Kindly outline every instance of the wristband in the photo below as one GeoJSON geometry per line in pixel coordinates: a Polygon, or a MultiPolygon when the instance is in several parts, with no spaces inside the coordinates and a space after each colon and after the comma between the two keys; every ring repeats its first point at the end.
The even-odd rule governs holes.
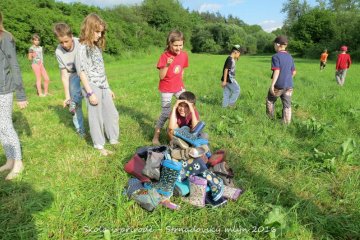
{"type": "Polygon", "coordinates": [[[88,98],[95,93],[92,91],[88,93],[86,93],[86,97],[88,98]]]}

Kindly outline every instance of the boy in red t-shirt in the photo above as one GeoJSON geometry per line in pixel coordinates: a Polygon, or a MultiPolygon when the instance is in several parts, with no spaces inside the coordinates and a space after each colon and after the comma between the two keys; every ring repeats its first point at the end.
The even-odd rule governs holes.
{"type": "Polygon", "coordinates": [[[340,50],[341,52],[342,53],[338,54],[336,65],[336,71],[335,75],[337,83],[341,86],[343,86],[345,81],[347,71],[349,68],[351,64],[351,60],[350,55],[346,53],[348,49],[347,46],[341,46],[340,50]]]}
{"type": "Polygon", "coordinates": [[[171,110],[171,100],[174,95],[177,99],[181,93],[185,91],[183,80],[184,68],[188,67],[188,56],[186,52],[182,51],[184,42],[184,37],[182,32],[174,30],[170,32],[167,39],[167,48],[164,53],[160,57],[157,66],[159,70],[159,76],[160,80],[159,85],[159,90],[161,94],[161,101],[162,111],[160,116],[156,124],[154,135],[152,141],[153,145],[160,145],[159,138],[161,129],[169,117],[171,110]]]}

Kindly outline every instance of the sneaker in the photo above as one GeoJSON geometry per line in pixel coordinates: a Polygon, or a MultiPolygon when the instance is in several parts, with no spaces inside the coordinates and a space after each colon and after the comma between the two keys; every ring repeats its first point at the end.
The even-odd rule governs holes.
{"type": "Polygon", "coordinates": [[[69,106],[69,111],[73,116],[75,114],[77,106],[76,102],[72,101],[70,101],[69,106]]]}
{"type": "Polygon", "coordinates": [[[215,201],[213,199],[211,195],[211,193],[207,193],[205,200],[205,204],[210,207],[215,208],[223,206],[227,203],[227,200],[223,197],[222,196],[219,200],[215,201]]]}
{"type": "Polygon", "coordinates": [[[109,141],[111,145],[115,145],[119,144],[119,141],[117,140],[109,140],[109,141]]]}
{"type": "Polygon", "coordinates": [[[77,131],[77,135],[78,134],[80,138],[86,138],[86,133],[81,131],[77,131]]]}

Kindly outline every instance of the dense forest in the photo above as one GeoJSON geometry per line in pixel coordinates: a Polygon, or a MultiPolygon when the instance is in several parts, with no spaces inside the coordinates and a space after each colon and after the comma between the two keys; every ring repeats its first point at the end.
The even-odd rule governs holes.
{"type": "MultiPolygon", "coordinates": [[[[318,57],[323,49],[327,49],[331,52],[338,51],[341,45],[345,45],[349,46],[349,51],[353,59],[360,60],[360,0],[317,0],[317,6],[311,8],[306,0],[288,0],[283,6],[282,12],[286,13],[287,17],[282,28],[272,32],[276,34],[282,33],[290,36],[291,42],[291,50],[305,57],[318,57]]],[[[335,57],[334,53],[331,57],[335,57]]]]}
{"type": "Polygon", "coordinates": [[[330,52],[338,50],[339,45],[347,44],[354,59],[360,59],[360,0],[317,0],[317,6],[311,7],[306,0],[289,0],[284,3],[282,11],[287,17],[282,28],[269,33],[265,32],[259,25],[249,25],[240,19],[231,15],[223,16],[218,13],[201,13],[185,9],[178,0],[145,0],[139,5],[126,6],[122,5],[103,9],[78,3],[69,4],[52,0],[0,0],[0,9],[3,13],[5,28],[15,36],[19,53],[25,53],[29,47],[31,35],[37,32],[42,38],[42,44],[47,52],[53,52],[57,43],[52,32],[53,24],[57,22],[66,22],[73,28],[74,34],[78,35],[83,17],[92,12],[96,12],[108,22],[107,43],[106,53],[117,55],[127,51],[141,51],[154,47],[165,47],[166,34],[172,29],[178,29],[184,32],[186,37],[185,46],[193,52],[200,53],[222,54],[228,52],[232,44],[240,44],[244,53],[255,54],[273,52],[272,41],[278,33],[289,36],[290,42],[289,47],[291,51],[305,57],[318,57],[321,51],[326,47],[330,52]]]}
{"type": "Polygon", "coordinates": [[[238,43],[243,47],[244,52],[253,53],[261,53],[271,46],[271,40],[275,35],[263,31],[260,26],[247,24],[237,18],[231,16],[225,17],[218,14],[192,12],[183,8],[178,0],[144,0],[141,5],[129,6],[121,5],[104,9],[79,3],[73,3],[69,4],[52,0],[0,0],[0,9],[3,13],[5,28],[15,36],[18,49],[22,53],[26,52],[30,44],[31,35],[36,32],[41,36],[42,44],[47,52],[55,51],[56,42],[52,30],[54,23],[61,21],[68,23],[76,35],[79,33],[82,20],[88,13],[95,12],[104,18],[108,25],[106,52],[112,54],[120,54],[124,51],[136,51],[155,46],[164,48],[167,34],[171,29],[178,29],[184,32],[186,39],[186,47],[194,52],[221,53],[228,53],[231,44],[238,43]]]}

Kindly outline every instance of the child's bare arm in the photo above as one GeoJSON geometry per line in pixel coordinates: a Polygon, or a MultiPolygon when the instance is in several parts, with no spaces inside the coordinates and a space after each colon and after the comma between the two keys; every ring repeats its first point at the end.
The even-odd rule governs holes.
{"type": "Polygon", "coordinates": [[[60,71],[62,83],[63,83],[65,99],[63,102],[63,106],[65,107],[67,103],[70,99],[69,82],[69,74],[66,69],[61,69],[60,71]]]}
{"type": "Polygon", "coordinates": [[[159,70],[159,75],[160,79],[163,79],[166,75],[169,67],[173,61],[174,59],[174,57],[171,57],[167,59],[167,63],[165,67],[160,69],[159,70]]]}
{"type": "Polygon", "coordinates": [[[190,113],[192,116],[192,120],[191,118],[192,122],[191,123],[193,128],[198,124],[199,120],[196,115],[195,108],[193,104],[187,101],[185,101],[188,105],[189,107],[190,113]]]}
{"type": "Polygon", "coordinates": [[[33,57],[33,52],[29,52],[28,55],[28,60],[32,61],[33,57]]]}
{"type": "Polygon", "coordinates": [[[177,100],[173,108],[172,109],[169,120],[168,131],[167,131],[169,139],[170,141],[173,137],[173,133],[174,129],[175,129],[179,127],[177,123],[176,113],[179,103],[183,102],[183,100],[177,100]]]}
{"type": "Polygon", "coordinates": [[[228,71],[229,71],[226,67],[224,70],[224,75],[223,80],[221,84],[222,84],[222,87],[225,87],[227,83],[227,81],[228,71]]]}
{"type": "Polygon", "coordinates": [[[88,79],[84,71],[81,71],[79,75],[81,81],[87,94],[87,95],[85,96],[89,98],[89,102],[93,105],[97,105],[98,103],[97,97],[96,96],[92,90],[89,83],[88,79]]]}
{"type": "Polygon", "coordinates": [[[280,73],[280,70],[274,70],[273,74],[272,81],[270,88],[270,91],[273,96],[274,94],[274,87],[276,83],[280,73]]]}

